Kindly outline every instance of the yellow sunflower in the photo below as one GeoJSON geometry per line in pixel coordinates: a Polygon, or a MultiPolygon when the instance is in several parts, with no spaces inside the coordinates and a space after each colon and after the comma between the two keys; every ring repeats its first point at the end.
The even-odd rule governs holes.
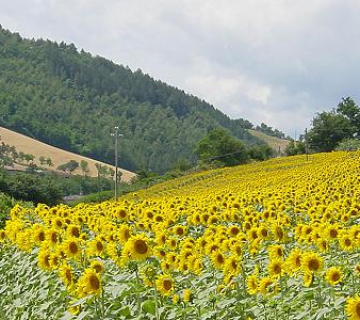
{"type": "Polygon", "coordinates": [[[257,293],[258,291],[258,279],[256,274],[251,274],[247,279],[246,284],[247,290],[250,295],[253,295],[257,293]]]}
{"type": "Polygon", "coordinates": [[[5,242],[6,236],[6,234],[4,230],[0,230],[0,243],[5,242]]]}
{"type": "Polygon", "coordinates": [[[292,250],[286,260],[286,270],[289,275],[293,274],[299,270],[300,270],[301,266],[302,253],[300,249],[296,248],[292,250]]]}
{"type": "Polygon", "coordinates": [[[224,266],[226,259],[225,255],[219,251],[217,250],[216,250],[211,253],[211,256],[210,256],[215,268],[219,270],[221,270],[224,266]]]}
{"type": "Polygon", "coordinates": [[[232,225],[234,226],[229,227],[227,231],[228,236],[230,237],[234,237],[238,235],[241,231],[241,230],[238,226],[232,225]]]}
{"type": "Polygon", "coordinates": [[[173,228],[173,233],[179,237],[184,237],[187,232],[187,227],[182,225],[178,225],[173,228]]]}
{"type": "Polygon", "coordinates": [[[125,221],[129,219],[129,215],[127,210],[124,208],[118,208],[114,210],[113,218],[114,216],[114,218],[119,220],[121,221],[125,221]]]}
{"type": "Polygon", "coordinates": [[[236,275],[240,273],[242,267],[241,264],[241,259],[237,256],[231,256],[227,258],[226,258],[223,270],[224,274],[227,274],[236,275]]]}
{"type": "Polygon", "coordinates": [[[313,252],[309,251],[310,252],[305,252],[302,257],[302,270],[306,273],[315,273],[321,271],[323,267],[324,261],[319,255],[313,252]]]}
{"type": "Polygon", "coordinates": [[[66,232],[69,237],[72,237],[79,238],[81,233],[80,228],[80,227],[74,224],[71,224],[67,226],[66,232]]]}
{"type": "Polygon", "coordinates": [[[69,238],[63,243],[62,248],[68,258],[74,258],[78,257],[81,253],[82,251],[79,242],[77,238],[69,238]]]}
{"type": "Polygon", "coordinates": [[[33,241],[36,245],[40,245],[42,242],[46,240],[45,231],[43,227],[39,226],[37,227],[35,227],[33,231],[33,241]]]}
{"type": "Polygon", "coordinates": [[[328,269],[325,276],[325,280],[332,286],[333,286],[341,282],[343,277],[343,275],[341,269],[338,267],[332,267],[328,269]]]}
{"type": "Polygon", "coordinates": [[[50,255],[49,260],[50,267],[53,269],[57,269],[60,265],[61,260],[61,256],[56,252],[52,252],[50,255]]]}
{"type": "Polygon", "coordinates": [[[325,239],[320,237],[321,238],[316,239],[316,244],[320,251],[325,252],[327,252],[329,249],[329,245],[328,240],[325,239]]]}
{"type": "Polygon", "coordinates": [[[258,285],[258,289],[261,294],[273,293],[277,291],[278,289],[275,281],[273,280],[269,277],[265,277],[260,280],[258,285]]]}
{"type": "Polygon", "coordinates": [[[50,228],[45,231],[45,235],[46,239],[50,245],[54,246],[55,245],[60,241],[60,234],[58,230],[54,228],[50,228]]]}
{"type": "Polygon", "coordinates": [[[96,272],[99,274],[102,274],[104,272],[105,268],[103,263],[99,260],[92,260],[90,264],[90,268],[91,268],[96,272]]]}
{"type": "Polygon", "coordinates": [[[303,275],[303,283],[305,287],[309,287],[312,284],[313,280],[313,275],[311,273],[305,272],[303,275]]]}
{"type": "Polygon", "coordinates": [[[282,245],[270,245],[268,248],[269,257],[270,259],[283,258],[285,253],[284,248],[282,245]]]}
{"type": "Polygon", "coordinates": [[[281,276],[284,272],[284,262],[280,259],[273,259],[272,261],[271,259],[268,265],[268,270],[270,277],[275,278],[280,278],[281,276]]]}
{"type": "Polygon", "coordinates": [[[179,302],[180,298],[181,297],[177,294],[174,294],[172,298],[172,302],[175,304],[177,304],[179,302]]]}
{"type": "Polygon", "coordinates": [[[66,287],[72,287],[72,286],[74,282],[74,275],[72,269],[69,265],[65,263],[59,267],[59,276],[61,280],[62,280],[66,287]]]}
{"type": "Polygon", "coordinates": [[[346,302],[346,312],[349,318],[349,320],[360,320],[360,297],[357,295],[355,295],[355,297],[348,298],[346,302]]]}
{"type": "Polygon", "coordinates": [[[355,242],[351,236],[344,233],[339,238],[339,244],[342,250],[343,249],[345,251],[350,251],[354,249],[356,243],[355,242]]]}
{"type": "Polygon", "coordinates": [[[160,292],[162,296],[167,296],[171,295],[174,290],[174,281],[172,277],[168,275],[165,274],[158,277],[155,282],[157,290],[160,292]]]}
{"type": "Polygon", "coordinates": [[[84,273],[79,279],[77,283],[77,293],[79,298],[82,298],[86,296],[91,294],[95,295],[99,295],[102,289],[101,280],[100,275],[92,269],[88,268],[89,269],[85,269],[84,273]]]}
{"type": "Polygon", "coordinates": [[[106,245],[105,247],[105,242],[101,237],[97,236],[92,240],[87,243],[87,254],[90,256],[99,256],[103,257],[105,253],[106,245]]]}
{"type": "Polygon", "coordinates": [[[38,257],[38,267],[43,270],[47,271],[51,271],[50,258],[50,251],[46,248],[42,248],[39,250],[38,257]]]}
{"type": "Polygon", "coordinates": [[[149,244],[149,239],[144,235],[141,234],[133,236],[127,241],[123,249],[123,256],[126,257],[131,257],[132,259],[139,260],[144,260],[151,255],[151,248],[149,244]]]}
{"type": "Polygon", "coordinates": [[[121,244],[125,244],[131,236],[132,232],[131,227],[128,226],[124,224],[120,226],[118,230],[117,236],[121,244]]]}
{"type": "Polygon", "coordinates": [[[262,225],[258,228],[258,233],[259,237],[263,240],[265,240],[269,239],[270,235],[270,232],[268,228],[267,228],[264,224],[262,225]]]}
{"type": "Polygon", "coordinates": [[[282,227],[283,226],[277,225],[279,224],[274,224],[272,227],[272,233],[275,239],[275,240],[282,241],[284,239],[285,235],[285,233],[282,227]]]}

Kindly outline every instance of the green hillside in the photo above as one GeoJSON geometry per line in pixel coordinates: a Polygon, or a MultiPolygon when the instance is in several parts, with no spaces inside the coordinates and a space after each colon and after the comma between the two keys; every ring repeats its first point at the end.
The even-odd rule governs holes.
{"type": "Polygon", "coordinates": [[[12,33],[0,27],[0,125],[52,145],[105,162],[113,162],[114,154],[114,143],[110,134],[113,127],[118,125],[123,136],[119,143],[119,166],[129,170],[149,170],[161,173],[171,168],[178,159],[194,160],[193,150],[198,140],[215,127],[220,126],[229,130],[232,135],[250,144],[262,144],[260,140],[250,134],[246,129],[253,127],[249,121],[242,119],[233,120],[206,102],[160,81],[156,81],[139,70],[134,72],[128,68],[83,51],[79,52],[73,44],[58,43],[43,39],[33,40],[24,39],[18,34],[12,33]]]}

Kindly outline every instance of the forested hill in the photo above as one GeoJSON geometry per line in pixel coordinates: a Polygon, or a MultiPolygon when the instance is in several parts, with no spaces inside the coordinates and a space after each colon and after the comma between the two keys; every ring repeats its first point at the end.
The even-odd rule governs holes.
{"type": "Polygon", "coordinates": [[[73,44],[58,43],[43,39],[35,40],[24,39],[18,34],[10,32],[0,27],[0,125],[55,146],[107,162],[113,162],[114,154],[114,141],[110,134],[115,125],[119,126],[122,137],[119,141],[119,165],[131,171],[144,170],[163,172],[169,169],[180,158],[192,160],[195,144],[214,127],[221,126],[228,129],[232,135],[250,144],[261,142],[244,129],[253,127],[250,122],[243,119],[233,120],[206,102],[162,82],[153,79],[139,70],[133,72],[128,68],[83,51],[79,52],[73,44]]]}

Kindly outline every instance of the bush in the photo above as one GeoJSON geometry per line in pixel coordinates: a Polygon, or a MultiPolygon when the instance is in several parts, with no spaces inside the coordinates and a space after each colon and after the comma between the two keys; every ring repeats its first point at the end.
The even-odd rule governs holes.
{"type": "Polygon", "coordinates": [[[349,151],[353,151],[360,150],[360,139],[345,139],[340,142],[336,148],[336,150],[349,151]]]}

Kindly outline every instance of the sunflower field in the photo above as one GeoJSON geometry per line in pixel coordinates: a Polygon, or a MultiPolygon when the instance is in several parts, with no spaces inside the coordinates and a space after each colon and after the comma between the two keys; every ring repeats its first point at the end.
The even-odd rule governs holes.
{"type": "Polygon", "coordinates": [[[193,174],[157,185],[151,188],[121,197],[117,202],[109,201],[93,205],[80,204],[75,207],[39,205],[33,209],[16,205],[11,211],[11,218],[0,232],[0,319],[238,319],[360,319],[360,224],[360,152],[334,152],[312,155],[308,160],[303,156],[279,158],[263,162],[193,174]]]}

